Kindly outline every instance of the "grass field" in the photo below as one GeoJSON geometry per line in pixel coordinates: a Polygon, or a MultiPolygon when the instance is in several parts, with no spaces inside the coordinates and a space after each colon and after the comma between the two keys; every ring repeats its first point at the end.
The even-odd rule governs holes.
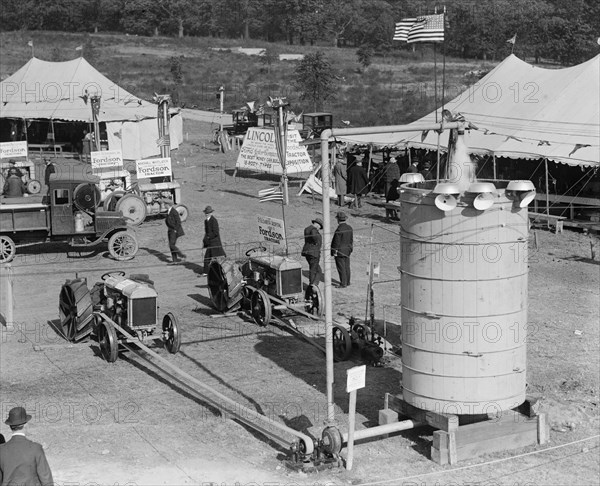
{"type": "MultiPolygon", "coordinates": [[[[262,63],[260,57],[225,51],[217,51],[209,48],[259,47],[272,49],[278,53],[306,53],[323,50],[337,72],[339,87],[336,98],[321,108],[334,114],[334,123],[339,124],[341,120],[349,120],[353,126],[365,126],[406,123],[425,115],[435,107],[434,90],[434,61],[432,52],[420,46],[414,54],[397,46],[384,56],[374,57],[370,66],[365,70],[358,62],[355,48],[334,48],[327,46],[293,46],[255,41],[245,42],[230,39],[146,37],[109,34],[83,34],[35,31],[31,32],[5,32],[0,34],[0,78],[5,79],[29,60],[32,51],[27,42],[33,39],[35,56],[43,60],[63,61],[75,58],[81,53],[74,48],[84,44],[83,56],[101,72],[121,86],[141,98],[150,99],[154,93],[172,93],[180,105],[205,109],[218,109],[218,101],[215,95],[219,86],[226,86],[225,110],[229,111],[253,100],[262,103],[270,96],[286,96],[297,113],[314,111],[311,103],[302,100],[294,84],[294,71],[297,64],[293,61],[278,61],[269,68],[262,63]],[[177,87],[170,70],[172,57],[179,57],[184,81],[177,87]]],[[[467,72],[476,69],[489,70],[494,64],[474,60],[446,59],[445,73],[442,68],[442,58],[438,53],[437,60],[438,91],[440,98],[443,74],[451,96],[474,80],[464,76],[467,72]]]]}

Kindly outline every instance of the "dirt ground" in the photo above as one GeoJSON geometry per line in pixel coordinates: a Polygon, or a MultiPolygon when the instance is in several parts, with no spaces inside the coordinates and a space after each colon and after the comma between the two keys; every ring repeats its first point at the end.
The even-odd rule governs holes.
{"type": "MultiPolygon", "coordinates": [[[[309,435],[320,438],[326,416],[325,360],[321,351],[274,324],[262,329],[243,316],[215,317],[202,271],[203,207],[213,205],[228,255],[238,259],[257,242],[256,214],[281,218],[281,207],[275,203],[258,203],[257,191],[275,185],[275,179],[246,175],[233,176],[235,153],[220,154],[210,142],[210,124],[185,121],[185,144],[173,157],[175,175],[183,187],[183,198],[191,213],[180,245],[189,258],[187,264],[169,265],[164,219],[148,220],[135,230],[141,249],[131,262],[120,263],[108,257],[106,251],[81,255],[59,245],[38,245],[21,249],[12,265],[15,275],[15,331],[1,327],[0,353],[1,413],[4,420],[11,406],[24,405],[33,416],[28,435],[44,445],[57,484],[133,484],[140,485],[227,484],[363,484],[430,484],[583,485],[600,484],[599,343],[600,268],[598,238],[567,230],[558,235],[543,229],[536,230],[537,250],[531,233],[529,279],[528,393],[538,396],[551,426],[550,441],[545,444],[474,458],[453,466],[437,466],[428,456],[433,429],[423,428],[356,445],[353,470],[335,469],[310,474],[299,473],[285,468],[285,449],[228,417],[221,416],[195,393],[176,382],[135,352],[122,353],[114,365],[100,359],[95,341],[74,345],[66,343],[49,325],[58,318],[58,296],[62,283],[76,275],[87,278],[91,287],[105,272],[117,270],[150,274],[159,293],[160,317],[170,311],[176,313],[184,339],[180,353],[171,356],[159,345],[157,351],[175,365],[226,396],[309,435]],[[596,248],[596,260],[591,259],[590,244],[596,248]]],[[[376,319],[387,319],[387,338],[391,345],[399,345],[399,225],[386,222],[378,199],[370,198],[361,210],[347,211],[355,231],[355,251],[352,257],[352,286],[333,290],[334,321],[345,324],[350,316],[364,318],[369,256],[382,267],[375,287],[376,319]]],[[[389,352],[382,367],[367,367],[366,387],[358,392],[357,428],[375,425],[386,393],[400,392],[400,360],[389,352]]],[[[292,181],[291,204],[285,210],[292,255],[299,258],[303,228],[322,211],[320,200],[305,194],[297,196],[300,180],[292,181]]],[[[347,431],[348,398],[345,392],[346,370],[363,363],[359,357],[335,365],[334,401],[339,429],[347,431]]],[[[293,321],[323,345],[323,326],[295,317],[293,321]]],[[[2,422],[0,432],[8,437],[11,433],[2,422]]]]}

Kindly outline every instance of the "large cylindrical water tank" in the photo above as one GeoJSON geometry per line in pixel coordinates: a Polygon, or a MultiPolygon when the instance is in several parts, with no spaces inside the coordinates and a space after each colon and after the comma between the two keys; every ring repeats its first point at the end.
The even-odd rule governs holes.
{"type": "Polygon", "coordinates": [[[484,205],[474,201],[478,193],[463,192],[436,203],[435,182],[402,185],[401,201],[402,387],[404,400],[423,410],[463,415],[484,414],[510,409],[524,403],[526,388],[526,335],[528,268],[527,264],[528,226],[527,207],[520,207],[517,193],[506,191],[506,181],[492,181],[497,188],[484,205]]]}

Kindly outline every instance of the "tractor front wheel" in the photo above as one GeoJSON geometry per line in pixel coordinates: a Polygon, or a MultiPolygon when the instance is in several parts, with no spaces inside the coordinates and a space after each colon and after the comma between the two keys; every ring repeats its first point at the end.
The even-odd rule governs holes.
{"type": "Polygon", "coordinates": [[[107,362],[112,363],[116,361],[118,357],[118,341],[116,331],[111,323],[103,319],[98,325],[97,330],[97,336],[98,342],[102,356],[107,362]]]}
{"type": "Polygon", "coordinates": [[[267,326],[270,322],[272,315],[271,303],[267,294],[265,291],[259,289],[252,294],[251,301],[251,314],[255,322],[260,326],[267,326]]]}
{"type": "Polygon", "coordinates": [[[176,317],[171,313],[167,313],[164,317],[162,323],[162,327],[164,339],[164,343],[166,348],[171,354],[175,354],[179,351],[181,344],[181,338],[176,317]]]}

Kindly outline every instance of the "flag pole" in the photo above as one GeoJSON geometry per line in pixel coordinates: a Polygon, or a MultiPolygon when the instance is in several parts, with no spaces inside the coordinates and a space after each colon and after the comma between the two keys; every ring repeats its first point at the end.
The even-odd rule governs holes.
{"type": "Polygon", "coordinates": [[[435,113],[435,122],[438,123],[438,111],[437,90],[437,53],[436,44],[434,41],[433,45],[434,55],[434,91],[435,113]]]}

